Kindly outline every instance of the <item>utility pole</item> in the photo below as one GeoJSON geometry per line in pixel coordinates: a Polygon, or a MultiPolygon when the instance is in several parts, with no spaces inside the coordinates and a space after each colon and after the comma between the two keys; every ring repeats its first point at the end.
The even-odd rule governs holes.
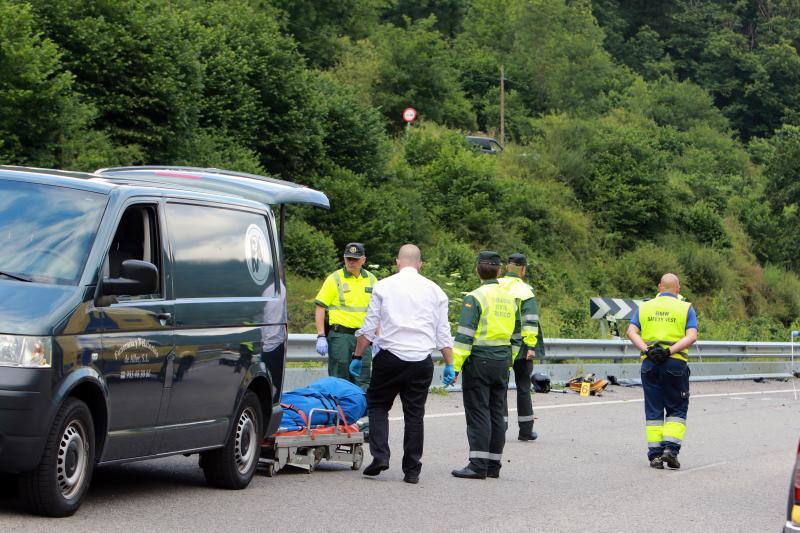
{"type": "Polygon", "coordinates": [[[501,63],[500,68],[500,137],[499,141],[501,146],[504,147],[505,145],[505,138],[504,101],[504,67],[501,63]]]}

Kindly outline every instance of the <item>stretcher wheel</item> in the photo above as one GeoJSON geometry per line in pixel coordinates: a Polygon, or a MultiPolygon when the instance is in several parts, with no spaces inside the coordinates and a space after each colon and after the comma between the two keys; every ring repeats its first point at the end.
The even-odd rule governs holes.
{"type": "Polygon", "coordinates": [[[354,459],[351,469],[356,471],[360,469],[363,463],[364,455],[363,449],[361,445],[357,445],[353,451],[354,459]]]}
{"type": "Polygon", "coordinates": [[[325,455],[326,451],[326,447],[316,447],[313,452],[314,454],[314,459],[313,463],[314,467],[318,466],[325,455]]]}
{"type": "Polygon", "coordinates": [[[267,477],[273,477],[275,474],[275,467],[274,463],[268,463],[266,466],[266,471],[265,473],[267,477]]]}

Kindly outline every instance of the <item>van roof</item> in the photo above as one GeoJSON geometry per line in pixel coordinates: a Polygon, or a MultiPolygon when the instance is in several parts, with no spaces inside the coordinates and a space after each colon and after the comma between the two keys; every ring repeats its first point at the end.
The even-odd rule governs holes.
{"type": "Polygon", "coordinates": [[[169,188],[209,193],[210,192],[240,197],[270,205],[289,204],[306,204],[326,208],[331,206],[325,193],[295,183],[269,177],[220,169],[173,166],[133,166],[98,169],[95,174],[114,182],[122,182],[139,185],[155,185],[169,188]]]}
{"type": "Polygon", "coordinates": [[[73,188],[87,190],[93,192],[108,194],[115,186],[100,177],[89,173],[27,167],[0,165],[0,178],[14,178],[18,179],[22,178],[48,184],[73,188]]]}
{"type": "Polygon", "coordinates": [[[0,165],[0,177],[20,178],[22,174],[50,184],[83,189],[107,194],[117,187],[126,185],[137,187],[186,191],[244,199],[270,205],[289,204],[306,204],[329,208],[329,201],[325,193],[290,182],[267,177],[218,169],[208,169],[189,167],[165,166],[147,166],[108,168],[88,173],[36,168],[0,165]]]}

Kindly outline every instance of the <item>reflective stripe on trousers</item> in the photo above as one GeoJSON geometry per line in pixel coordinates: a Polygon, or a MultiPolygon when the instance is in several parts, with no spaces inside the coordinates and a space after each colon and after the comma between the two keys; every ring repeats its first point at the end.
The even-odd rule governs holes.
{"type": "Polygon", "coordinates": [[[646,420],[646,435],[649,448],[662,448],[663,428],[663,420],[646,420]]]}
{"type": "Polygon", "coordinates": [[[679,417],[666,417],[663,429],[663,441],[677,444],[681,444],[686,431],[686,420],[679,417]]]}
{"type": "Polygon", "coordinates": [[[481,459],[497,460],[498,461],[502,459],[502,454],[499,454],[481,451],[469,451],[469,457],[470,459],[474,458],[481,459]]]}
{"type": "Polygon", "coordinates": [[[646,431],[648,447],[653,448],[660,448],[664,442],[676,444],[681,444],[686,431],[686,420],[679,417],[667,417],[665,421],[659,420],[650,420],[646,421],[646,431]]]}

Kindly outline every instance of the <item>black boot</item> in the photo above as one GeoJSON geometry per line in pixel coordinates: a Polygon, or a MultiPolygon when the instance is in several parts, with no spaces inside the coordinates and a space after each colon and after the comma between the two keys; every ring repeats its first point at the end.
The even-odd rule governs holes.
{"type": "Polygon", "coordinates": [[[661,456],[656,456],[650,460],[650,467],[657,469],[664,469],[664,465],[661,456]]]}
{"type": "Polygon", "coordinates": [[[373,460],[371,464],[364,468],[363,474],[367,476],[375,476],[379,475],[382,471],[387,470],[389,467],[388,463],[376,460],[373,460]]]}
{"type": "Polygon", "coordinates": [[[535,441],[538,437],[538,433],[532,430],[530,434],[524,434],[520,433],[518,436],[518,440],[523,441],[535,441]]]}
{"type": "Polygon", "coordinates": [[[451,472],[453,476],[460,478],[471,479],[486,479],[486,473],[478,473],[467,466],[461,469],[454,470],[451,472]]]}
{"type": "Polygon", "coordinates": [[[661,458],[664,464],[668,467],[672,469],[680,469],[680,464],[677,458],[677,454],[673,451],[668,449],[662,454],[661,458]]]}

